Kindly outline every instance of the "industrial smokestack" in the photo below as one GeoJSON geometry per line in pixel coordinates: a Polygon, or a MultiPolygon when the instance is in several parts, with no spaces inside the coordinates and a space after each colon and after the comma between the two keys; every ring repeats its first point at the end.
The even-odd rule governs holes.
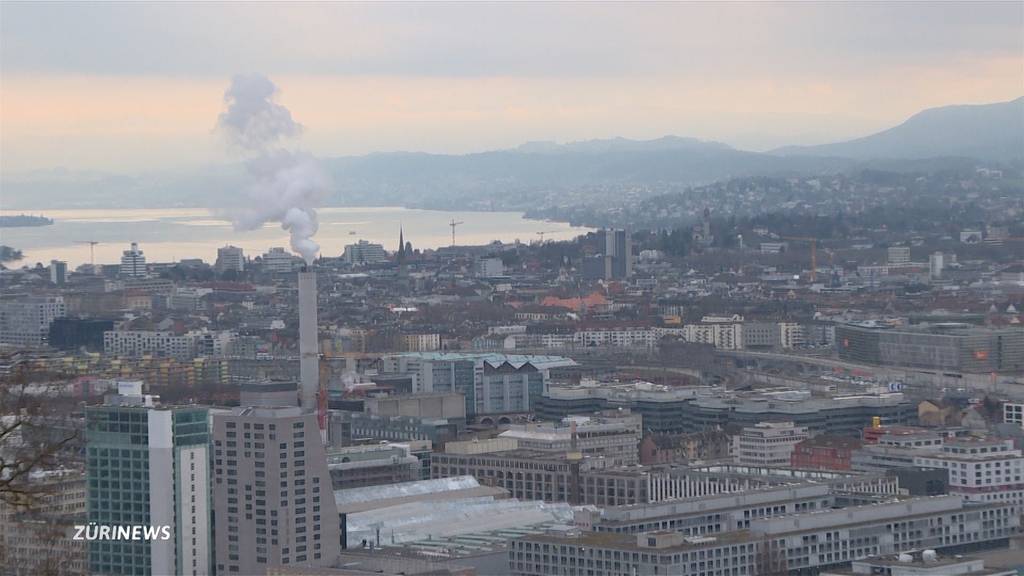
{"type": "Polygon", "coordinates": [[[305,412],[316,412],[318,407],[319,381],[319,353],[317,311],[317,298],[316,273],[306,268],[298,274],[299,337],[300,367],[300,404],[305,412]]]}
{"type": "Polygon", "coordinates": [[[225,136],[232,148],[244,154],[249,175],[244,201],[234,202],[222,211],[233,221],[236,230],[256,230],[268,222],[277,222],[289,233],[292,250],[301,255],[307,265],[312,265],[320,247],[313,239],[318,227],[315,207],[329,187],[329,179],[314,158],[305,152],[287,150],[284,143],[301,135],[302,126],[293,119],[289,110],[275,101],[278,91],[276,85],[264,76],[235,76],[224,96],[226,109],[218,118],[218,130],[225,136]]]}

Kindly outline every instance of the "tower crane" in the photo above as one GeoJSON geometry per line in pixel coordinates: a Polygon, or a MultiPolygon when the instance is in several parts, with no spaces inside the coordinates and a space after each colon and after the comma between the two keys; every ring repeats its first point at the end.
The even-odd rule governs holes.
{"type": "Polygon", "coordinates": [[[75,241],[76,244],[88,244],[90,249],[90,263],[94,268],[95,266],[94,249],[96,245],[101,243],[98,241],[89,240],[87,241],[75,241]]]}
{"type": "Polygon", "coordinates": [[[455,247],[455,237],[456,227],[465,223],[462,221],[457,221],[453,219],[448,224],[452,230],[452,246],[455,247]]]}
{"type": "Polygon", "coordinates": [[[811,262],[809,278],[812,283],[816,281],[817,256],[816,251],[818,239],[811,237],[781,237],[786,240],[809,242],[810,248],[810,254],[811,262]]]}
{"type": "Polygon", "coordinates": [[[543,244],[545,235],[548,234],[558,232],[554,230],[547,230],[545,231],[540,231],[536,232],[540,239],[540,243],[543,244]]]}

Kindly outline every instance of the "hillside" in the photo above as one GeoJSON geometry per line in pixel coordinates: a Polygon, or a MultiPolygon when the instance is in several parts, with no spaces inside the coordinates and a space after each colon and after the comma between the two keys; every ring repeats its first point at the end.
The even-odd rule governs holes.
{"type": "Polygon", "coordinates": [[[928,109],[916,114],[898,126],[867,136],[849,141],[813,146],[790,146],[771,151],[778,156],[823,156],[859,159],[913,159],[937,157],[967,157],[990,161],[1016,163],[1024,161],[1024,96],[1011,101],[981,105],[959,105],[928,109]]]}

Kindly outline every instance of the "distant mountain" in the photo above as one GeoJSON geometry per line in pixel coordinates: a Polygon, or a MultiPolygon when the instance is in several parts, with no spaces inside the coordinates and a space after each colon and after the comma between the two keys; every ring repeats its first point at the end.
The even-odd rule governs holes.
{"type": "MultiPolygon", "coordinates": [[[[517,210],[574,205],[620,206],[654,195],[736,177],[757,176],[797,176],[871,169],[891,171],[972,171],[977,160],[1006,163],[1024,167],[1024,97],[1010,102],[977,106],[953,106],[922,111],[894,128],[860,139],[827,145],[784,147],[767,154],[739,150],[722,143],[675,136],[646,140],[615,138],[566,143],[532,142],[510,149],[460,155],[397,152],[321,159],[335,184],[323,203],[330,206],[367,205],[444,209],[517,210]]],[[[180,171],[124,175],[58,170],[0,175],[4,209],[187,207],[220,207],[237,202],[247,179],[243,165],[225,164],[180,171]]]]}
{"type": "Polygon", "coordinates": [[[927,109],[911,117],[902,124],[875,134],[849,141],[813,146],[787,146],[770,152],[782,156],[798,155],[842,157],[862,160],[871,159],[914,159],[938,157],[967,157],[991,161],[1017,163],[1024,161],[1024,96],[1011,101],[981,105],[959,105],[927,109]]]}
{"type": "Polygon", "coordinates": [[[622,200],[620,189],[695,185],[738,176],[759,175],[795,175],[843,170],[852,164],[850,160],[818,157],[781,157],[733,149],[723,144],[676,137],[667,137],[648,141],[637,141],[621,138],[562,144],[536,141],[513,149],[462,155],[441,155],[418,153],[385,153],[325,160],[339,191],[331,200],[339,204],[372,202],[416,207],[498,209],[536,206],[542,193],[548,201],[556,191],[575,192],[590,190],[592,201],[622,200]],[[610,198],[600,198],[597,189],[609,190],[610,198]]]}
{"type": "Polygon", "coordinates": [[[642,152],[676,150],[733,150],[730,146],[717,142],[668,135],[657,139],[649,140],[633,140],[621,137],[606,139],[598,139],[560,144],[548,141],[529,142],[515,148],[514,152],[531,153],[574,153],[642,152]]]}

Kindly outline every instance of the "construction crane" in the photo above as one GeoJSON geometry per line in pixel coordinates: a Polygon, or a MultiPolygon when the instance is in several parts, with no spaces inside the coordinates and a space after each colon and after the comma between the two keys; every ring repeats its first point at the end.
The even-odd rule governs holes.
{"type": "Polygon", "coordinates": [[[455,237],[456,227],[464,223],[463,221],[457,221],[452,219],[448,225],[452,228],[452,247],[454,247],[456,242],[455,237]]]}
{"type": "Polygon", "coordinates": [[[90,248],[90,263],[94,268],[95,266],[94,249],[96,245],[101,243],[98,241],[94,241],[91,240],[87,241],[75,241],[76,244],[88,244],[90,248]]]}
{"type": "Polygon", "coordinates": [[[545,234],[548,234],[558,232],[554,230],[549,230],[545,231],[540,231],[535,233],[540,237],[540,243],[543,244],[544,242],[544,238],[545,234]]]}
{"type": "Polygon", "coordinates": [[[810,280],[812,283],[816,281],[816,271],[817,265],[816,248],[818,240],[817,238],[807,237],[782,237],[782,239],[796,241],[807,241],[810,245],[810,256],[811,260],[810,273],[810,280]]]}

